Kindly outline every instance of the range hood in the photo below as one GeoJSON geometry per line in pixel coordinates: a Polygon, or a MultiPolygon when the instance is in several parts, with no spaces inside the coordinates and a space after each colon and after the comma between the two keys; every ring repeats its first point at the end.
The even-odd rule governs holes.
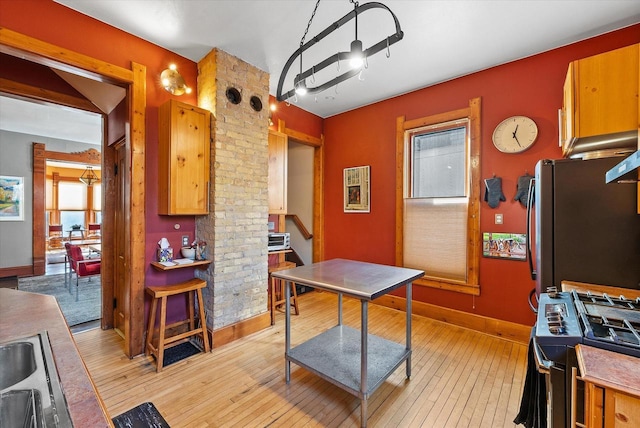
{"type": "Polygon", "coordinates": [[[617,156],[625,156],[637,150],[638,146],[638,130],[631,130],[629,131],[580,138],[575,141],[565,154],[565,157],[587,159],[617,156]]]}
{"type": "Polygon", "coordinates": [[[638,183],[638,169],[640,166],[640,150],[638,150],[613,167],[613,168],[607,171],[605,178],[607,183],[615,181],[619,183],[638,183]]]}

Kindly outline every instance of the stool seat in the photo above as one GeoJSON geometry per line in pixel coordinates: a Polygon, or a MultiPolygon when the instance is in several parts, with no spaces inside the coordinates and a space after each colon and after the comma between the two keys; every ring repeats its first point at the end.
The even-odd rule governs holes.
{"type": "Polygon", "coordinates": [[[196,278],[172,285],[155,285],[146,287],[146,292],[152,296],[152,302],[150,311],[145,350],[145,355],[152,355],[156,357],[157,372],[161,372],[163,365],[164,351],[169,344],[197,335],[202,335],[204,352],[210,351],[202,293],[202,288],[206,287],[206,282],[200,279],[196,278]],[[188,319],[166,325],[166,307],[167,297],[182,294],[187,292],[188,300],[188,319]],[[158,339],[157,347],[153,345],[153,341],[158,300],[161,300],[158,339]],[[185,324],[189,324],[189,329],[185,332],[166,337],[166,331],[185,324]],[[198,300],[200,327],[196,328],[194,311],[195,307],[194,293],[198,300]]]}
{"type": "MultiPolygon", "coordinates": [[[[284,285],[285,281],[271,276],[270,281],[270,299],[271,303],[270,307],[271,315],[271,325],[275,325],[275,312],[276,308],[285,304],[286,303],[284,285]]],[[[294,311],[294,315],[299,315],[299,310],[297,298],[297,292],[295,283],[291,282],[290,304],[294,311]]],[[[276,265],[270,266],[269,265],[268,272],[270,274],[277,271],[289,269],[296,267],[296,263],[288,261],[284,261],[276,265]]]]}

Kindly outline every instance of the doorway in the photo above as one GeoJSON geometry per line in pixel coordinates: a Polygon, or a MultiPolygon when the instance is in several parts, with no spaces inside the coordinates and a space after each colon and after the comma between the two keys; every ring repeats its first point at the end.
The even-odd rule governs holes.
{"type": "MultiPolygon", "coordinates": [[[[126,296],[123,300],[125,316],[123,352],[130,357],[140,354],[143,348],[144,300],[144,258],[133,258],[131,254],[145,254],[144,190],[145,186],[144,163],[145,142],[146,68],[134,62],[129,70],[56,46],[29,37],[4,28],[0,28],[0,53],[23,58],[35,63],[101,82],[106,82],[125,88],[128,95],[127,111],[125,121],[130,125],[125,134],[125,166],[122,171],[124,184],[124,225],[122,232],[126,238],[124,246],[124,264],[127,268],[122,281],[126,296]]],[[[114,328],[114,314],[113,307],[115,275],[115,221],[116,193],[114,186],[116,181],[115,172],[112,168],[103,168],[103,199],[102,274],[103,278],[102,319],[101,328],[114,328]]],[[[49,102],[66,105],[65,101],[49,92],[44,95],[38,89],[24,85],[17,88],[2,84],[0,91],[15,96],[36,97],[43,102],[49,102]]],[[[33,225],[44,225],[44,198],[34,198],[33,215],[33,225]]],[[[44,269],[45,244],[44,240],[33,247],[34,268],[44,269]]],[[[115,165],[116,153],[112,146],[103,147],[103,165],[115,165]]],[[[44,237],[44,230],[38,234],[44,237]]]]}

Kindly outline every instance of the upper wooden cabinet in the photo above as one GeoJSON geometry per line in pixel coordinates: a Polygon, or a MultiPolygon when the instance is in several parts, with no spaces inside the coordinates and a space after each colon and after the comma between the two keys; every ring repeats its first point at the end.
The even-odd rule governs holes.
{"type": "Polygon", "coordinates": [[[210,176],[210,139],[211,115],[209,111],[171,99],[159,107],[158,190],[158,213],[166,215],[203,215],[208,213],[208,192],[210,176]]]}
{"type": "Polygon", "coordinates": [[[268,167],[268,202],[270,214],[287,214],[287,179],[288,157],[288,140],[285,134],[273,131],[269,131],[268,144],[268,156],[269,160],[268,167]]]}
{"type": "Polygon", "coordinates": [[[572,62],[569,66],[564,86],[563,105],[560,117],[560,142],[564,155],[569,154],[577,139],[594,136],[637,130],[638,126],[639,90],[639,44],[636,44],[572,62]]]}

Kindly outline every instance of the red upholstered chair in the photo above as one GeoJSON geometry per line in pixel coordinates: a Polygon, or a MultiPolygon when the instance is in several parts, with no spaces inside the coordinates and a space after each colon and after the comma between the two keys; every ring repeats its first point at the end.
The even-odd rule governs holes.
{"type": "Polygon", "coordinates": [[[67,252],[67,256],[70,269],[69,275],[76,274],[76,301],[78,298],[78,282],[80,277],[88,277],[101,274],[101,259],[89,259],[85,260],[80,247],[69,243],[65,243],[65,247],[67,252]]]}
{"type": "Polygon", "coordinates": [[[97,223],[89,223],[88,226],[88,230],[87,239],[100,239],[101,235],[101,224],[97,223]]]}

